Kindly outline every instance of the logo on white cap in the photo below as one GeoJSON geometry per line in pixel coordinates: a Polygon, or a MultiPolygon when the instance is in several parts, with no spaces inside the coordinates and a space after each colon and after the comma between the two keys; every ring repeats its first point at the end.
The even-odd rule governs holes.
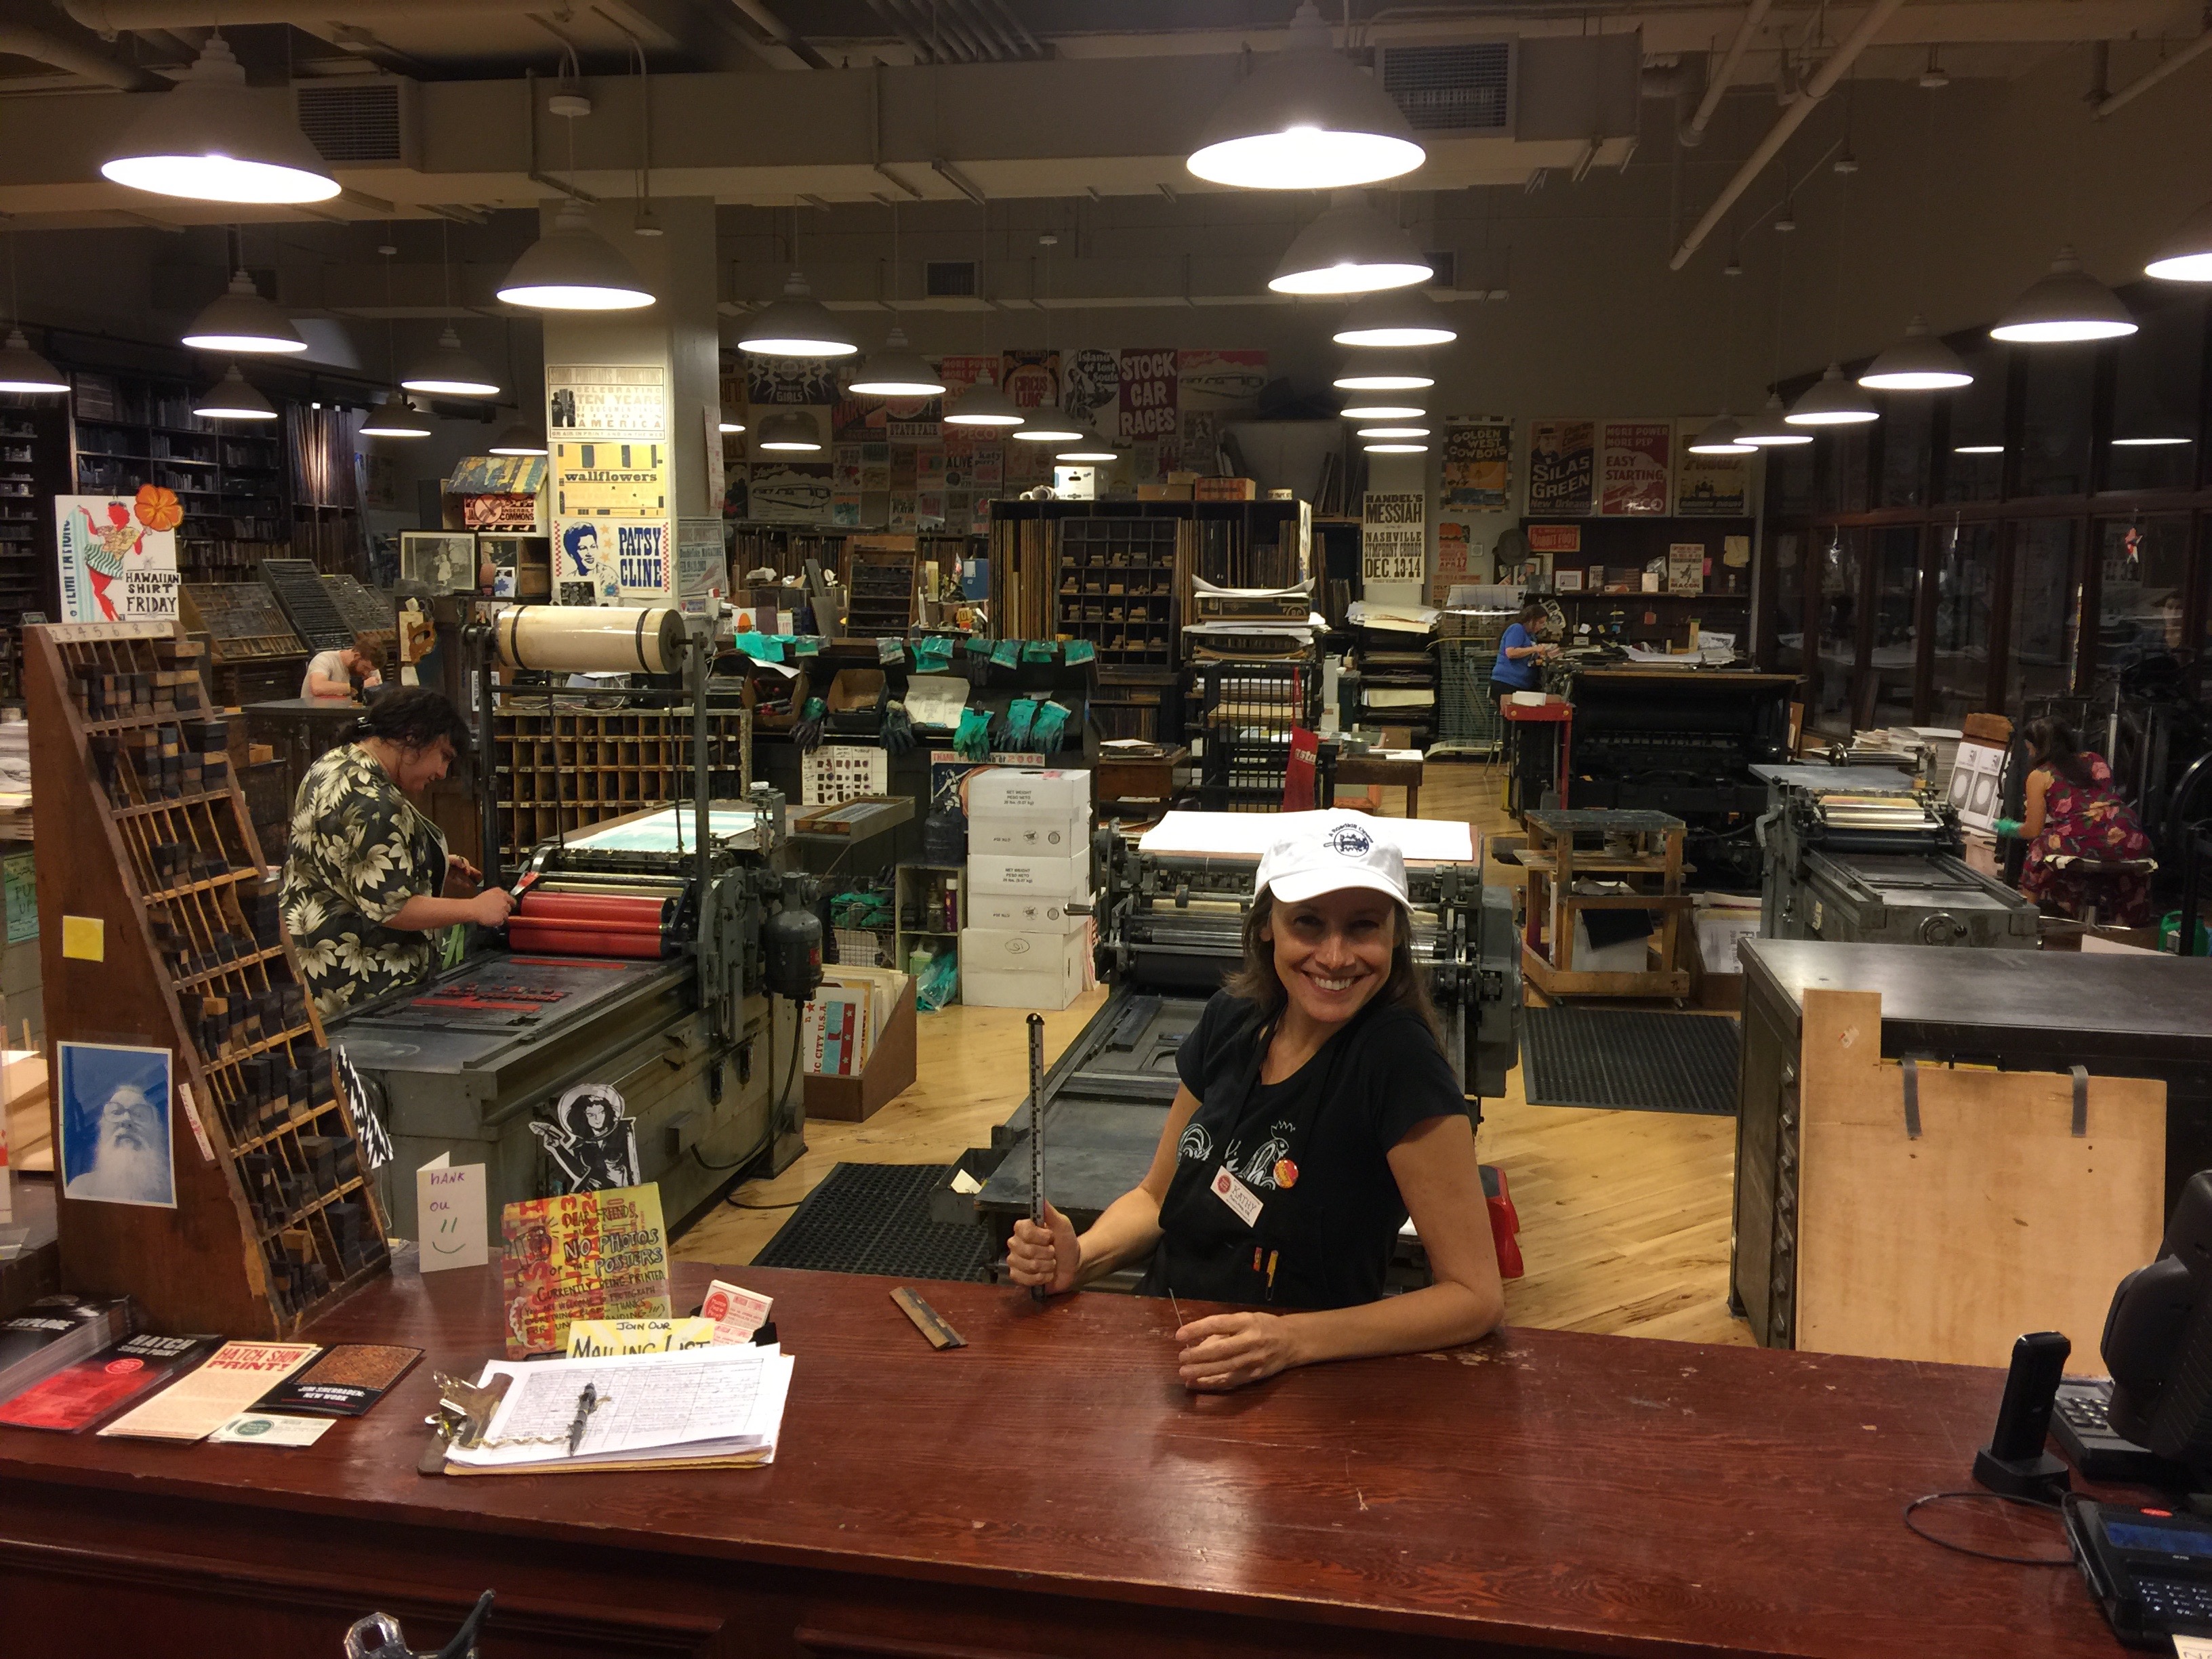
{"type": "Polygon", "coordinates": [[[1369,853],[1373,845],[1373,838],[1358,824],[1346,823],[1338,826],[1330,830],[1324,838],[1324,844],[1334,852],[1347,857],[1361,857],[1369,853]]]}
{"type": "Polygon", "coordinates": [[[1403,856],[1398,846],[1379,828],[1356,816],[1316,812],[1310,815],[1285,815],[1282,828],[1289,832],[1270,845],[1256,872],[1254,893],[1270,892],[1278,901],[1297,904],[1326,893],[1361,888],[1382,893],[1403,904],[1410,902],[1403,856]]]}

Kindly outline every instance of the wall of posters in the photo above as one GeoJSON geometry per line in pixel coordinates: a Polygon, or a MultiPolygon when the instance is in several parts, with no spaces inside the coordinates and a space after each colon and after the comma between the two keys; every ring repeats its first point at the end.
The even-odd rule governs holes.
{"type": "Polygon", "coordinates": [[[1430,583],[1430,604],[1441,606],[1447,601],[1452,586],[1472,582],[1471,544],[1467,525],[1443,520],[1437,526],[1437,562],[1430,583]]]}
{"type": "Polygon", "coordinates": [[[556,518],[657,516],[666,513],[669,492],[669,453],[665,444],[624,442],[575,442],[556,440],[553,445],[555,514],[556,518]]]}
{"type": "Polygon", "coordinates": [[[1064,374],[1061,408],[1073,418],[1092,422],[1103,435],[1109,435],[1117,424],[1119,401],[1119,369],[1117,355],[1110,349],[1088,348],[1063,355],[1064,374]]]}
{"type": "Polygon", "coordinates": [[[61,495],[55,497],[57,548],[60,581],[60,622],[94,622],[172,619],[178,616],[179,593],[174,531],[183,514],[173,491],[149,484],[132,497],[61,495]]]}
{"type": "Polygon", "coordinates": [[[1178,432],[1177,368],[1179,354],[1171,349],[1124,350],[1119,354],[1120,437],[1127,441],[1174,441],[1178,432]]]}
{"type": "Polygon", "coordinates": [[[1741,517],[1750,515],[1750,457],[1692,453],[1687,447],[1711,422],[1711,417],[1686,417],[1675,422],[1675,514],[1690,517],[1741,517]]]}
{"type": "Polygon", "coordinates": [[[545,373],[548,397],[548,436],[594,440],[665,436],[669,428],[665,369],[659,365],[548,365],[545,373]]]}
{"type": "Polygon", "coordinates": [[[1441,506],[1447,511],[1492,511],[1506,509],[1510,497],[1513,426],[1509,419],[1494,416],[1448,416],[1442,463],[1441,506]]]}
{"type": "Polygon", "coordinates": [[[1009,349],[1001,354],[999,385],[1017,407],[1025,410],[1059,406],[1060,393],[1060,353],[1042,349],[1009,349]]]}
{"type": "Polygon", "coordinates": [[[1605,516],[1665,515],[1669,510],[1671,492],[1672,424],[1665,421],[1608,421],[1601,425],[1600,449],[1599,514],[1605,516]]]}
{"type": "Polygon", "coordinates": [[[611,521],[597,519],[567,520],[556,518],[552,547],[554,601],[562,605],[616,605],[622,599],[617,545],[611,521]]]}
{"type": "Polygon", "coordinates": [[[1268,355],[1265,350],[1195,349],[1178,352],[1176,366],[1176,400],[1183,412],[1249,410],[1255,404],[1267,380],[1268,355]]]}
{"type": "Polygon", "coordinates": [[[833,500],[836,490],[834,464],[766,461],[754,465],[750,487],[751,517],[768,522],[824,524],[831,521],[833,500]]]}
{"type": "Polygon", "coordinates": [[[1595,422],[1584,420],[1537,420],[1530,427],[1527,512],[1529,516],[1586,516],[1593,511],[1595,473],[1595,422]]]}
{"type": "Polygon", "coordinates": [[[1364,496],[1362,519],[1362,583],[1399,581],[1421,582],[1425,577],[1426,562],[1425,495],[1419,492],[1388,493],[1370,491],[1364,496]]]}

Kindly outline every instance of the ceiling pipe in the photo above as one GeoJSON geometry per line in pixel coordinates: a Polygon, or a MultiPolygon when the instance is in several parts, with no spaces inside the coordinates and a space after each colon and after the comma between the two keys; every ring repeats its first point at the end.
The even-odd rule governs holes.
{"type": "Polygon", "coordinates": [[[2208,28],[2172,56],[2166,58],[2130,84],[2105,99],[2094,106],[2094,115],[2100,119],[2110,116],[2137,97],[2212,48],[2212,27],[2208,28]]]}
{"type": "Polygon", "coordinates": [[[143,69],[120,62],[94,48],[33,27],[0,22],[0,54],[27,58],[104,86],[127,92],[149,91],[168,85],[166,80],[143,69]]]}
{"type": "Polygon", "coordinates": [[[1680,270],[1790,137],[1904,4],[1904,0],[1876,0],[1855,31],[1839,46],[1779,116],[1774,126],[1747,158],[1669,260],[1669,270],[1680,270]]]}
{"type": "MultiPolygon", "coordinates": [[[[969,20],[953,0],[932,0],[929,9],[937,33],[957,42],[966,62],[983,62],[994,59],[997,54],[974,30],[969,20]]],[[[921,9],[916,0],[906,0],[916,10],[921,9]]]]}
{"type": "Polygon", "coordinates": [[[1736,33],[1717,67],[1710,76],[1699,104],[1684,130],[1681,142],[1692,146],[1701,141],[1706,126],[1732,82],[1733,77],[1771,4],[1771,0],[1751,0],[1736,33]]]}
{"type": "MultiPolygon", "coordinates": [[[[109,40],[119,33],[198,27],[276,24],[295,26],[308,33],[321,33],[331,21],[332,5],[309,0],[62,0],[63,8],[76,22],[109,40]]],[[[522,15],[536,12],[565,12],[561,0],[343,0],[343,22],[373,30],[380,23],[405,19],[452,18],[457,15],[522,15]]]]}
{"type": "Polygon", "coordinates": [[[1021,46],[986,0],[944,0],[982,43],[993,61],[1018,60],[1025,55],[1021,46]]]}
{"type": "Polygon", "coordinates": [[[1020,56],[1041,59],[1048,55],[1045,47],[1027,27],[1005,0],[976,0],[976,3],[1002,19],[1018,42],[1017,51],[1020,56]]]}
{"type": "MultiPolygon", "coordinates": [[[[807,68],[821,70],[831,67],[826,59],[810,44],[759,0],[732,0],[738,11],[807,68]]],[[[544,9],[544,0],[540,0],[538,9],[544,9]]]]}
{"type": "Polygon", "coordinates": [[[934,61],[935,55],[923,40],[915,33],[902,16],[892,8],[888,0],[866,0],[869,9],[879,17],[909,51],[915,63],[924,64],[934,61]]]}

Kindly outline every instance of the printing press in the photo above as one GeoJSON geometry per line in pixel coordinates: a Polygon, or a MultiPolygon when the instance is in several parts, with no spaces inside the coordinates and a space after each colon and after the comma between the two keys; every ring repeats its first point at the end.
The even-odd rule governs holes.
{"type": "MultiPolygon", "coordinates": [[[[1222,981],[1241,962],[1243,927],[1258,859],[1278,833],[1276,815],[1172,811],[1135,842],[1108,831],[1098,838],[1103,881],[1094,910],[1099,974],[1113,986],[1109,998],[1044,1079],[1045,1191],[1079,1230],[1142,1177],[1152,1158],[1177,1086],[1176,1054],[1222,981]]],[[[1406,854],[1417,959],[1428,966],[1448,1056],[1469,1096],[1498,1097],[1517,1055],[1520,977],[1510,894],[1484,885],[1479,843],[1463,822],[1389,820],[1406,854]]],[[[993,1146],[964,1160],[970,1170],[994,1167],[973,1200],[945,1199],[939,1218],[971,1218],[990,1229],[999,1253],[1030,1204],[1028,1100],[993,1134],[993,1146]]],[[[1393,1282],[1419,1284],[1426,1271],[1410,1227],[1401,1238],[1393,1282]]],[[[1104,1281],[1103,1288],[1132,1289],[1141,1273],[1130,1270],[1104,1281]]]]}
{"type": "Polygon", "coordinates": [[[1752,768],[1770,791],[1767,809],[1758,823],[1765,860],[1759,937],[1771,939],[2033,949],[2039,945],[2039,912],[2023,896],[1963,862],[1964,839],[1955,807],[1892,767],[1772,763],[1752,768]]]}
{"type": "Polygon", "coordinates": [[[416,1237],[414,1170],[443,1153],[455,1164],[484,1164],[491,1206],[589,1185],[657,1182],[672,1227],[706,1203],[743,1168],[779,1172],[804,1151],[796,1062],[798,1008],[821,979],[820,924],[808,909],[810,878],[790,872],[784,797],[763,784],[741,800],[709,800],[704,754],[706,658],[674,611],[617,611],[639,675],[676,676],[694,711],[693,800],[661,804],[558,836],[529,851],[517,872],[501,871],[494,817],[498,769],[491,764],[492,667],[607,670],[604,624],[586,618],[564,641],[559,606],[502,606],[465,634],[482,751],[477,769],[487,882],[509,885],[518,899],[502,938],[426,981],[345,1011],[328,1026],[343,1066],[388,1127],[396,1155],[384,1168],[381,1198],[396,1234],[416,1237]],[[563,1093],[580,1084],[611,1085],[635,1125],[635,1169],[628,1168],[630,1131],[608,1116],[556,1113],[563,1093]]]}

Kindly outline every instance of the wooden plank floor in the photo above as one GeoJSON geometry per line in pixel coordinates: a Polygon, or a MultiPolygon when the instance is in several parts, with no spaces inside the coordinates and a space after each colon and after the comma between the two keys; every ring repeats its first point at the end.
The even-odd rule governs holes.
{"type": "MultiPolygon", "coordinates": [[[[1505,1170],[1520,1217],[1526,1276],[1507,1285],[1508,1320],[1519,1325],[1747,1345],[1748,1328],[1725,1308],[1735,1120],[1664,1113],[1572,1109],[1527,1105],[1516,1067],[1505,1098],[1486,1103],[1479,1143],[1482,1159],[1505,1170]]],[[[1024,1013],[957,1006],[920,1018],[917,1084],[865,1124],[809,1122],[806,1154],[776,1180],[747,1182],[676,1243],[677,1256],[737,1264],[747,1263],[836,1162],[948,1164],[967,1147],[985,1145],[1027,1092],[1024,1013]]],[[[1486,834],[1506,828],[1497,768],[1437,761],[1428,767],[1421,801],[1423,817],[1465,819],[1486,834]]],[[[1102,988],[1047,1019],[1047,1055],[1056,1058],[1106,997],[1102,988]]],[[[1401,813],[1401,791],[1383,790],[1385,817],[1401,813]]],[[[1517,885],[1517,871],[1493,866],[1491,878],[1517,885]]]]}

